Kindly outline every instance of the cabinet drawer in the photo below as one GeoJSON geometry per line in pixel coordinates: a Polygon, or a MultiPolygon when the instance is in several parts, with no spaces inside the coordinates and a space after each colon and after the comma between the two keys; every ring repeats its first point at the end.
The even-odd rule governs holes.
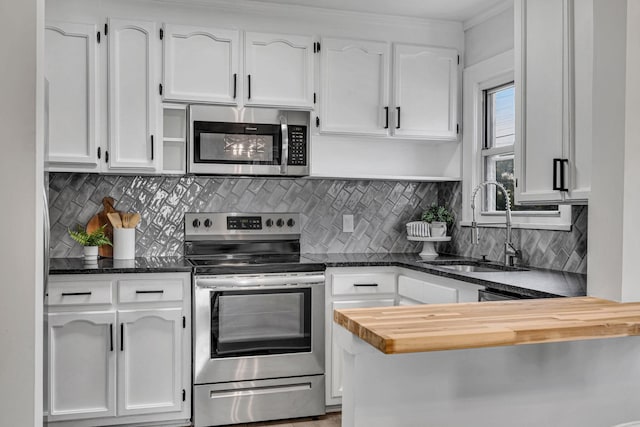
{"type": "Polygon", "coordinates": [[[52,306],[83,305],[112,304],[112,294],[111,281],[92,281],[90,282],[57,282],[49,283],[47,301],[47,305],[52,306]]]}
{"type": "Polygon", "coordinates": [[[177,279],[171,280],[146,279],[144,280],[122,280],[118,282],[119,290],[119,297],[118,299],[120,303],[135,302],[151,302],[174,301],[182,301],[184,297],[183,294],[183,281],[177,279]]]}
{"type": "Polygon", "coordinates": [[[358,273],[354,274],[333,274],[333,295],[354,294],[364,294],[391,293],[395,292],[395,273],[358,273]]]}

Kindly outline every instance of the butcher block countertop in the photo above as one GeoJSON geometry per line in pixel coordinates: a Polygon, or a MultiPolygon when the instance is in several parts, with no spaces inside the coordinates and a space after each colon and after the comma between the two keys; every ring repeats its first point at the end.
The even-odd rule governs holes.
{"type": "Polygon", "coordinates": [[[386,354],[394,354],[542,343],[640,335],[640,303],[621,303],[590,297],[522,300],[457,304],[443,304],[334,310],[334,321],[352,333],[386,354]]]}

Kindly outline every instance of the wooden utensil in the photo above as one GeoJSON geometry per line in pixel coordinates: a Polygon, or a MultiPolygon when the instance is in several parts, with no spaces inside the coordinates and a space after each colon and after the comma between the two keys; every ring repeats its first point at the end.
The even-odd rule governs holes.
{"type": "Polygon", "coordinates": [[[129,226],[131,228],[135,228],[139,223],[141,219],[141,215],[138,213],[133,213],[131,219],[130,217],[129,226]]]}
{"type": "Polygon", "coordinates": [[[107,216],[111,224],[114,228],[122,228],[123,226],[121,217],[120,213],[114,212],[112,212],[107,214],[107,216]]]}
{"type": "MultiPolygon", "coordinates": [[[[86,225],[86,231],[89,233],[93,232],[104,225],[106,225],[104,231],[106,236],[113,242],[113,228],[107,217],[107,213],[117,212],[114,207],[115,203],[114,199],[110,197],[105,197],[102,201],[104,209],[92,217],[86,225]]],[[[107,245],[99,246],[99,256],[104,257],[112,257],[112,246],[107,245]]]]}
{"type": "Polygon", "coordinates": [[[133,228],[133,226],[131,224],[131,220],[134,214],[129,212],[127,213],[123,213],[122,216],[123,228],[133,228]]]}

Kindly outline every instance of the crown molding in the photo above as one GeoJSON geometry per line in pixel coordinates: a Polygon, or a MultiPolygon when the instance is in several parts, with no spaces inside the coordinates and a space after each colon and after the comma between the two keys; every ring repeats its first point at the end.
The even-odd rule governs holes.
{"type": "Polygon", "coordinates": [[[496,16],[514,6],[514,0],[505,0],[479,14],[463,22],[463,30],[465,31],[478,25],[496,16]]]}
{"type": "Polygon", "coordinates": [[[347,20],[357,19],[361,22],[377,25],[409,26],[422,28],[427,27],[451,31],[463,31],[463,24],[457,21],[410,17],[395,15],[387,15],[365,12],[348,11],[308,6],[270,3],[248,0],[148,0],[149,2],[187,6],[193,6],[213,9],[226,12],[280,17],[285,16],[298,17],[302,15],[310,15],[332,19],[341,18],[347,20]]]}

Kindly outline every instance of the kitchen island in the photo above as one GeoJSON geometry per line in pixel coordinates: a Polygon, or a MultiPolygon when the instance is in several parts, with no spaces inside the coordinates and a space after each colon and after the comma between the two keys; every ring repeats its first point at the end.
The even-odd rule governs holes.
{"type": "Polygon", "coordinates": [[[343,327],[337,331],[344,358],[343,426],[519,426],[606,427],[640,418],[640,303],[623,304],[589,297],[576,298],[338,310],[334,314],[334,321],[343,327]]]}

